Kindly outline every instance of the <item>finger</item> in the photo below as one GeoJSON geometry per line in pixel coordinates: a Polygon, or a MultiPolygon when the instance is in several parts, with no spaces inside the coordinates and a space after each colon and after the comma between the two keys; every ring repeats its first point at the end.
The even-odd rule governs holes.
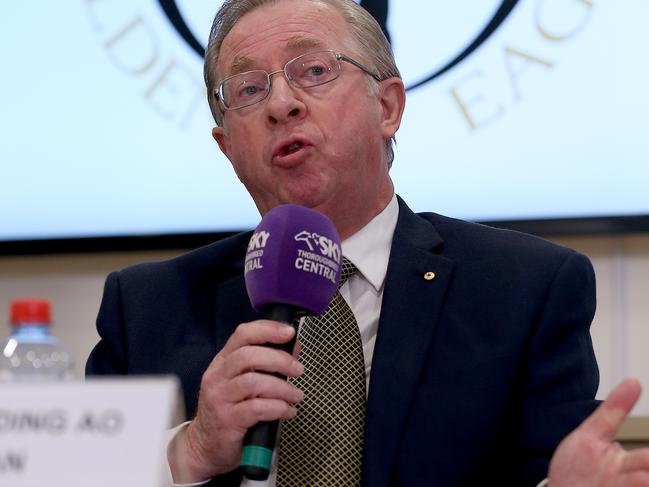
{"type": "Polygon", "coordinates": [[[300,353],[301,353],[302,345],[300,341],[298,340],[296,340],[294,348],[292,353],[293,357],[297,359],[298,358],[300,353]]]}
{"type": "Polygon", "coordinates": [[[292,339],[295,333],[295,329],[291,326],[283,323],[267,320],[257,320],[252,322],[240,324],[235,331],[230,337],[220,353],[226,355],[241,347],[248,345],[259,345],[267,343],[286,343],[292,339]]]}
{"type": "Polygon", "coordinates": [[[649,472],[645,471],[635,471],[627,474],[622,474],[618,477],[614,483],[615,487],[645,487],[649,486],[649,472]]]}
{"type": "Polygon", "coordinates": [[[297,413],[297,409],[293,406],[284,401],[273,399],[256,398],[251,400],[239,403],[233,409],[233,416],[237,418],[237,423],[243,425],[248,428],[260,421],[272,421],[280,419],[292,419],[297,413]]]}
{"type": "Polygon", "coordinates": [[[641,388],[640,383],[635,379],[625,379],[611,392],[603,403],[584,421],[580,427],[582,430],[598,438],[613,442],[616,432],[640,396],[641,388]]]}
{"type": "Polygon", "coordinates": [[[244,346],[232,352],[223,363],[223,376],[226,378],[233,378],[244,373],[251,371],[262,371],[268,373],[278,373],[287,377],[298,377],[303,371],[303,365],[294,357],[286,352],[268,347],[258,346],[244,346]]]}
{"type": "Polygon", "coordinates": [[[643,448],[626,452],[622,461],[621,468],[621,472],[645,471],[649,473],[649,448],[643,448]]]}
{"type": "Polygon", "coordinates": [[[304,398],[304,392],[286,381],[271,375],[250,372],[239,376],[229,382],[226,388],[227,400],[235,403],[257,397],[271,399],[278,399],[291,404],[297,404],[304,398]]]}

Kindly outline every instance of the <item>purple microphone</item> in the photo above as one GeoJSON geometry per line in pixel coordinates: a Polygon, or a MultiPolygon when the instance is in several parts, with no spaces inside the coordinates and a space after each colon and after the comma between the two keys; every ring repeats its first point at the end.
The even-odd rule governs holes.
{"type": "MultiPolygon", "coordinates": [[[[246,288],[253,308],[262,314],[264,318],[282,322],[292,325],[298,317],[309,314],[318,315],[324,313],[335,293],[340,279],[342,267],[342,255],[340,238],[334,225],[327,217],[317,211],[296,205],[288,204],[275,207],[264,216],[252,235],[247,250],[245,262],[245,278],[246,288]]],[[[258,423],[249,429],[244,440],[241,463],[242,474],[253,480],[264,480],[268,477],[278,424],[278,421],[258,423]]],[[[286,344],[266,344],[271,347],[281,349],[291,353],[294,346],[294,340],[286,344]]]]}

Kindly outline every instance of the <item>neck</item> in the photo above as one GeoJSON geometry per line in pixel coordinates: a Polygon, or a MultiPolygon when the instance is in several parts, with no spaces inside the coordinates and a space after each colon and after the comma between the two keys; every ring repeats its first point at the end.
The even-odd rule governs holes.
{"type": "Polygon", "coordinates": [[[329,215],[336,226],[341,239],[343,241],[355,234],[371,221],[375,217],[384,210],[391,201],[394,191],[391,184],[389,190],[375,200],[374,204],[368,204],[368,202],[359,202],[356,206],[356,211],[346,211],[337,216],[329,215]]]}

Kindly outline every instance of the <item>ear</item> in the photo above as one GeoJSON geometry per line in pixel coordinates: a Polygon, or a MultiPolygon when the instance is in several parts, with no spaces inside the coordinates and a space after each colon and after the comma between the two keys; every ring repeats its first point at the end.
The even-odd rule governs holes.
{"type": "Polygon", "coordinates": [[[228,131],[224,127],[220,126],[215,126],[212,130],[212,136],[217,143],[219,147],[223,154],[227,157],[231,164],[239,180],[241,180],[236,164],[234,164],[231,156],[232,154],[231,145],[229,139],[228,131]]]}
{"type": "Polygon", "coordinates": [[[381,130],[382,135],[385,140],[392,138],[400,126],[401,120],[405,106],[405,88],[401,78],[394,77],[381,81],[380,86],[380,91],[379,95],[382,109],[381,130]]]}
{"type": "Polygon", "coordinates": [[[227,158],[230,159],[231,149],[227,132],[224,127],[220,126],[215,126],[212,130],[212,135],[214,139],[217,143],[220,149],[227,158]]]}

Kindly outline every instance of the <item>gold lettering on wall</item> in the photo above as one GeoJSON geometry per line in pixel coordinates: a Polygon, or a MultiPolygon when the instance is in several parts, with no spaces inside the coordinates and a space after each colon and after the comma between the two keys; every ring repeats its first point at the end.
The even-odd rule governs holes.
{"type": "Polygon", "coordinates": [[[163,69],[160,74],[146,90],[144,93],[144,97],[155,110],[163,117],[169,119],[176,119],[180,116],[182,107],[190,106],[190,109],[186,109],[183,118],[183,123],[188,118],[189,114],[197,93],[203,93],[204,89],[200,80],[176,61],[173,58],[163,69]]]}
{"type": "Polygon", "coordinates": [[[515,100],[519,100],[521,96],[519,80],[523,73],[532,65],[540,66],[547,69],[553,67],[553,63],[547,60],[513,48],[508,47],[504,49],[506,70],[510,80],[514,95],[515,100]]]}
{"type": "Polygon", "coordinates": [[[557,54],[556,49],[562,47],[561,42],[577,36],[588,24],[594,10],[594,0],[536,0],[535,7],[529,11],[530,27],[540,40],[549,41],[553,44],[544,43],[548,52],[539,52],[539,47],[514,48],[505,44],[502,48],[503,64],[494,63],[492,58],[490,64],[474,68],[469,74],[461,74],[451,84],[449,92],[452,104],[458,107],[462,118],[470,131],[477,131],[502,115],[509,109],[509,104],[519,102],[522,96],[522,83],[525,78],[525,73],[536,68],[543,68],[546,72],[555,67],[557,54]],[[479,87],[480,78],[494,79],[494,83],[487,83],[479,87]],[[506,85],[498,85],[498,81],[501,77],[506,85]],[[509,79],[509,87],[505,82],[509,79]]]}
{"type": "Polygon", "coordinates": [[[113,2],[109,0],[83,0],[87,8],[88,16],[94,29],[102,38],[101,42],[111,63],[140,86],[139,91],[144,102],[161,118],[176,125],[180,130],[186,130],[193,122],[208,125],[212,123],[205,102],[206,90],[199,69],[194,69],[168,49],[164,49],[164,34],[159,38],[153,26],[157,25],[149,21],[147,17],[128,7],[138,8],[135,4],[113,2]]]}
{"type": "Polygon", "coordinates": [[[572,3],[581,5],[584,10],[582,18],[570,31],[561,34],[556,32],[552,32],[550,28],[543,24],[541,17],[542,17],[542,10],[546,2],[542,0],[540,0],[537,4],[535,15],[536,28],[543,38],[553,42],[559,42],[567,40],[576,35],[585,27],[589,20],[593,9],[593,3],[589,0],[568,0],[572,3]]]}
{"type": "Polygon", "coordinates": [[[452,97],[455,103],[460,110],[471,130],[477,129],[491,122],[501,116],[505,112],[503,104],[490,105],[481,87],[475,85],[484,79],[484,72],[481,70],[475,70],[460,80],[450,91],[452,97]]]}
{"type": "Polygon", "coordinates": [[[145,73],[155,65],[158,57],[158,52],[157,43],[153,31],[149,28],[141,17],[138,16],[128,23],[111,37],[106,40],[104,44],[115,65],[129,74],[138,75],[145,73]]]}

